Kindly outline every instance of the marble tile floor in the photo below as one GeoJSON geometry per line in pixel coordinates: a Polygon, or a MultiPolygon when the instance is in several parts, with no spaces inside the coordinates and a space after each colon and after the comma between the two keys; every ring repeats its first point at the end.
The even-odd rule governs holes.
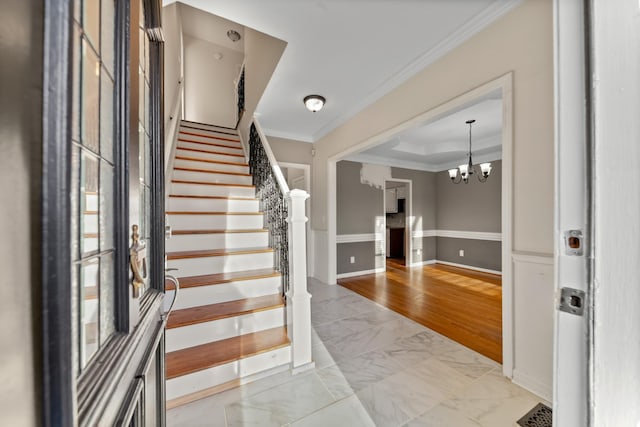
{"type": "Polygon", "coordinates": [[[501,365],[394,312],[339,286],[328,286],[310,279],[309,286],[312,296],[313,352],[316,368],[294,376],[288,370],[168,411],[166,425],[190,427],[202,426],[223,427],[250,426],[327,426],[488,427],[517,426],[516,421],[542,400],[533,394],[513,384],[501,375],[501,365]]]}

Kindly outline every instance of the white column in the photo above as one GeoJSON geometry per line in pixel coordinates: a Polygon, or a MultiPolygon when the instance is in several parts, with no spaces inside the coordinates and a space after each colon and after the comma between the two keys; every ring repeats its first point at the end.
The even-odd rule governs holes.
{"type": "Polygon", "coordinates": [[[311,333],[311,312],[310,303],[311,295],[307,290],[306,241],[306,223],[308,219],[305,214],[305,202],[309,194],[303,190],[295,189],[287,193],[288,215],[289,277],[289,289],[286,294],[287,312],[287,329],[289,338],[292,344],[292,371],[295,373],[312,368],[316,365],[312,360],[311,333]]]}

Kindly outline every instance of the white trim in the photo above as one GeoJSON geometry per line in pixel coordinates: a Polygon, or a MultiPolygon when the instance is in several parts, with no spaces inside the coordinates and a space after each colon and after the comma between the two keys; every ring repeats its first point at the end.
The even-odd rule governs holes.
{"type": "Polygon", "coordinates": [[[552,402],[553,395],[552,390],[552,386],[544,383],[533,377],[518,370],[514,368],[512,382],[524,388],[542,398],[548,402],[552,402]]]}
{"type": "Polygon", "coordinates": [[[337,274],[337,279],[347,278],[352,277],[360,276],[362,275],[375,274],[385,272],[385,268],[383,266],[382,268],[378,268],[369,270],[365,270],[352,272],[337,274]]]}
{"type": "MultiPolygon", "coordinates": [[[[502,129],[502,204],[501,209],[502,225],[502,309],[503,353],[503,375],[509,378],[513,376],[514,350],[514,300],[512,271],[513,221],[513,72],[509,72],[434,108],[416,116],[389,129],[355,144],[341,152],[327,157],[327,204],[326,208],[327,222],[327,260],[329,284],[336,284],[336,256],[337,252],[336,233],[336,163],[348,156],[380,144],[402,132],[424,124],[435,118],[440,117],[497,89],[502,89],[502,108],[503,112],[502,129]]],[[[321,226],[325,226],[323,220],[321,226]]]]}
{"type": "Polygon", "coordinates": [[[468,269],[502,276],[502,271],[500,271],[488,269],[462,264],[445,261],[439,260],[434,261],[438,264],[441,264],[456,267],[468,269]]]}
{"type": "Polygon", "coordinates": [[[488,232],[461,231],[455,230],[446,230],[428,229],[430,230],[414,231],[411,236],[415,238],[432,237],[437,237],[456,238],[476,240],[498,241],[502,241],[502,233],[488,232]]]}
{"type": "Polygon", "coordinates": [[[366,242],[375,241],[382,239],[374,233],[369,233],[367,234],[352,234],[340,235],[336,236],[336,243],[340,244],[341,243],[347,243],[366,242]]]}
{"type": "Polygon", "coordinates": [[[436,259],[433,259],[429,260],[419,261],[412,264],[411,265],[410,267],[419,267],[427,265],[432,265],[437,263],[438,262],[436,259]]]}
{"type": "Polygon", "coordinates": [[[520,262],[537,264],[550,265],[554,265],[554,258],[553,254],[542,254],[532,253],[518,252],[514,252],[512,255],[513,262],[520,262]]]}

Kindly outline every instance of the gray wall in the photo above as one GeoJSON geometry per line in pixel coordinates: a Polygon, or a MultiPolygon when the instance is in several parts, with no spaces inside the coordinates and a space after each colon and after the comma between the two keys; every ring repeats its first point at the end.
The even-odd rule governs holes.
{"type": "Polygon", "coordinates": [[[436,184],[436,219],[437,229],[445,230],[489,232],[501,232],[501,190],[502,176],[501,171],[502,161],[493,161],[492,170],[488,180],[484,183],[480,183],[473,175],[467,184],[461,183],[456,185],[451,182],[447,171],[437,173],[436,184]]]}
{"type": "Polygon", "coordinates": [[[383,191],[365,184],[360,184],[360,175],[361,163],[346,161],[339,161],[336,166],[337,200],[336,210],[337,224],[337,234],[356,234],[375,233],[375,219],[384,215],[383,202],[383,191]]]}
{"type": "Polygon", "coordinates": [[[437,237],[436,250],[436,260],[455,263],[487,269],[501,271],[501,252],[502,246],[500,241],[492,241],[472,239],[437,237]],[[464,257],[459,255],[460,249],[464,250],[464,257]]]}
{"type": "MultiPolygon", "coordinates": [[[[452,185],[447,172],[434,173],[393,167],[391,171],[392,179],[408,179],[412,181],[412,214],[414,221],[411,226],[414,233],[424,230],[442,230],[488,232],[501,232],[501,161],[494,161],[491,175],[486,183],[479,183],[475,177],[467,184],[452,185]]],[[[359,162],[341,161],[336,164],[337,194],[337,235],[374,233],[376,217],[384,215],[382,190],[360,183],[360,170],[362,166],[359,162]]],[[[413,241],[413,262],[438,260],[492,270],[501,271],[501,242],[485,240],[438,237],[415,237],[413,241]],[[464,250],[464,257],[459,256],[460,249],[464,250]]],[[[374,269],[381,260],[375,257],[375,242],[339,243],[337,253],[337,274],[374,269]],[[349,256],[356,256],[356,263],[349,264],[349,256]]]]}
{"type": "Polygon", "coordinates": [[[0,52],[3,61],[0,70],[0,156],[0,223],[1,246],[0,269],[3,275],[0,285],[0,339],[3,349],[0,353],[0,426],[32,426],[40,424],[40,400],[41,356],[40,347],[41,333],[39,309],[41,279],[40,246],[41,233],[40,210],[42,155],[42,135],[43,11],[44,1],[9,0],[4,2],[0,20],[0,52]]]}
{"type": "Polygon", "coordinates": [[[375,243],[374,241],[370,241],[366,242],[341,243],[337,245],[337,270],[338,274],[362,271],[372,270],[376,268],[375,243]],[[351,265],[350,260],[351,255],[355,257],[355,262],[351,265]]]}

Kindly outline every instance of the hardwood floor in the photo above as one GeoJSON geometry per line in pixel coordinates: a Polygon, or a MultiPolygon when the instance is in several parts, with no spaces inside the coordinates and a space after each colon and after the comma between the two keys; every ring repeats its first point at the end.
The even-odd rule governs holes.
{"type": "Polygon", "coordinates": [[[389,259],[387,263],[387,271],[383,273],[340,279],[338,284],[374,301],[448,337],[502,364],[502,303],[501,276],[437,264],[411,269],[405,266],[399,261],[389,259]]]}

